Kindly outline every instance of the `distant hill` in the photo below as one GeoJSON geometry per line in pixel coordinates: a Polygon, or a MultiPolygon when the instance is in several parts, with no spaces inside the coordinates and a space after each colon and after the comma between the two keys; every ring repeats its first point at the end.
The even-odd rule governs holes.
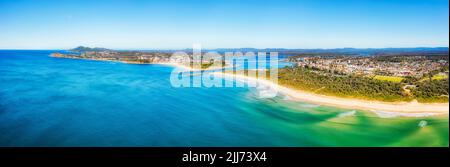
{"type": "Polygon", "coordinates": [[[111,51],[111,49],[101,48],[97,47],[93,48],[81,46],[77,47],[73,49],[72,49],[68,51],[75,52],[81,52],[94,51],[98,52],[105,51],[111,51]]]}

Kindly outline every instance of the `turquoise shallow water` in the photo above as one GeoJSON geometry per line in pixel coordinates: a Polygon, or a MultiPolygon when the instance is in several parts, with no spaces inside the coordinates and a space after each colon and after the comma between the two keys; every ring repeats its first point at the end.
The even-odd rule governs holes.
{"type": "Polygon", "coordinates": [[[168,80],[173,67],[158,65],[137,65],[109,62],[54,58],[47,56],[54,51],[0,51],[0,146],[448,146],[449,139],[448,116],[417,118],[398,117],[382,118],[375,113],[330,107],[291,101],[281,96],[268,99],[261,99],[257,97],[258,90],[251,88],[173,88],[168,80]],[[425,127],[418,126],[421,121],[427,122],[425,127]]]}

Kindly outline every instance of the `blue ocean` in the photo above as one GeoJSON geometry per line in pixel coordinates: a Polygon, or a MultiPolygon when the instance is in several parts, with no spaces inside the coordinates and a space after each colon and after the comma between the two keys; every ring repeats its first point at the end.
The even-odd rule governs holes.
{"type": "Polygon", "coordinates": [[[301,147],[316,146],[449,146],[448,116],[411,118],[407,117],[382,118],[371,112],[331,107],[294,101],[280,95],[273,98],[259,98],[257,88],[182,88],[172,87],[169,78],[174,67],[162,65],[143,65],[114,62],[73,59],[53,58],[48,55],[56,51],[48,50],[39,51],[23,50],[0,50],[0,146],[164,146],[297,146],[301,147]],[[423,120],[427,122],[426,126],[418,126],[423,120]]]}

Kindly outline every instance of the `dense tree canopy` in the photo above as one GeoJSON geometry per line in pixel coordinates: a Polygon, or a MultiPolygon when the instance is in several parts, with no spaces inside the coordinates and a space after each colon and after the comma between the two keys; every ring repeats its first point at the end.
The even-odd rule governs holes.
{"type": "Polygon", "coordinates": [[[428,81],[420,81],[416,79],[410,78],[401,83],[397,83],[373,79],[369,77],[354,75],[347,75],[332,73],[332,72],[300,67],[289,67],[279,70],[279,83],[283,85],[299,89],[327,95],[371,100],[390,101],[410,101],[416,98],[420,102],[444,102],[448,101],[448,94],[449,90],[448,85],[448,79],[428,81]],[[413,93],[411,93],[403,88],[408,84],[412,84],[417,85],[416,88],[411,88],[413,93]]]}

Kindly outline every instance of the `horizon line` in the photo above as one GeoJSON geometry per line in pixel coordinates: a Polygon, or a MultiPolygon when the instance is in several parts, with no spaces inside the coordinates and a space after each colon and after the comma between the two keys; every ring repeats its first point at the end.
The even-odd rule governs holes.
{"type": "MultiPolygon", "coordinates": [[[[266,50],[275,49],[296,50],[325,50],[346,49],[362,49],[360,50],[367,49],[411,49],[426,48],[430,49],[437,48],[449,48],[449,46],[416,46],[414,47],[344,47],[322,48],[282,48],[278,47],[272,48],[268,48],[246,47],[242,47],[236,48],[232,47],[226,48],[228,47],[218,48],[200,48],[203,50],[211,50],[230,49],[245,49],[266,50]]],[[[84,46],[82,47],[97,48],[103,48],[113,50],[119,50],[117,51],[124,50],[173,50],[191,50],[194,48],[116,48],[100,47],[96,47],[84,46]]],[[[69,50],[82,46],[82,45],[71,48],[19,48],[0,48],[0,50],[69,50]]]]}

